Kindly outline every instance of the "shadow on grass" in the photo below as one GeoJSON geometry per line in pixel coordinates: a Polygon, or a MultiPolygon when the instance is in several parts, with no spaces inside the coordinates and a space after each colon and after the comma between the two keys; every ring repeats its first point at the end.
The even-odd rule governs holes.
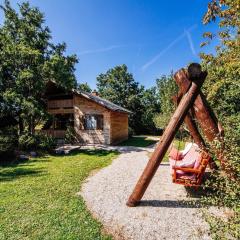
{"type": "Polygon", "coordinates": [[[127,140],[117,145],[121,146],[125,146],[142,147],[146,147],[156,143],[157,142],[158,142],[157,140],[147,139],[147,137],[132,137],[127,140]]]}
{"type": "Polygon", "coordinates": [[[14,168],[18,166],[26,166],[34,164],[32,163],[41,162],[50,162],[50,160],[48,160],[48,156],[46,155],[47,156],[42,155],[44,156],[39,156],[35,158],[27,159],[16,159],[18,158],[12,159],[8,159],[0,160],[0,167],[3,168],[14,168]]]}
{"type": "Polygon", "coordinates": [[[11,159],[6,158],[5,159],[1,159],[0,162],[0,167],[4,168],[5,167],[15,167],[21,164],[24,164],[28,162],[30,160],[26,159],[22,159],[10,158],[11,159]]]}
{"type": "Polygon", "coordinates": [[[110,155],[108,154],[113,153],[117,154],[119,152],[117,151],[112,150],[96,149],[77,149],[72,151],[68,154],[64,155],[65,154],[59,155],[55,154],[54,157],[73,156],[77,156],[79,154],[85,154],[90,156],[94,156],[98,157],[110,155]]]}
{"type": "Polygon", "coordinates": [[[47,173],[45,172],[47,171],[43,171],[42,168],[32,169],[22,168],[22,167],[20,168],[12,169],[8,170],[4,170],[1,172],[0,173],[0,181],[10,181],[14,180],[18,178],[30,176],[34,175],[37,176],[41,176],[47,173]]]}
{"type": "Polygon", "coordinates": [[[192,187],[185,187],[185,189],[189,197],[197,199],[202,197],[202,196],[206,195],[206,190],[202,189],[204,188],[200,186],[200,187],[197,188],[199,189],[196,189],[192,187]]]}

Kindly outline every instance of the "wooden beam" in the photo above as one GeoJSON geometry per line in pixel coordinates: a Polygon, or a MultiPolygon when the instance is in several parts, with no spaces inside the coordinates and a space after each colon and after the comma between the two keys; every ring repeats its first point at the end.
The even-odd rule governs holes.
{"type": "MultiPolygon", "coordinates": [[[[199,123],[200,127],[201,127],[204,134],[209,142],[213,142],[215,140],[219,140],[219,142],[223,145],[221,135],[223,131],[223,129],[219,126],[221,126],[217,119],[217,118],[213,111],[209,105],[203,93],[200,91],[193,105],[193,109],[194,115],[199,123]]],[[[177,74],[174,77],[174,78],[180,89],[181,93],[185,93],[188,89],[191,83],[190,79],[188,78],[187,74],[183,74],[180,78],[177,74]]],[[[220,150],[215,148],[215,152],[218,158],[221,162],[222,166],[224,166],[225,159],[223,155],[223,146],[222,146],[220,150]]]]}
{"type": "MultiPolygon", "coordinates": [[[[137,206],[139,202],[144,194],[147,188],[159,166],[171,143],[175,135],[187,114],[189,110],[193,104],[207,75],[207,72],[201,72],[198,78],[193,80],[187,93],[183,96],[181,101],[172,117],[161,138],[147,165],[142,174],[135,187],[133,192],[129,198],[126,206],[132,207],[137,206]]],[[[179,79],[186,76],[184,68],[176,73],[179,79]]]]}
{"type": "MultiPolygon", "coordinates": [[[[192,107],[187,114],[184,120],[184,122],[192,137],[194,141],[198,146],[204,150],[205,146],[205,144],[204,140],[201,135],[194,120],[193,121],[192,112],[192,107]]],[[[173,96],[172,99],[175,104],[178,105],[182,97],[182,94],[184,93],[179,92],[177,96],[173,96]]]]}

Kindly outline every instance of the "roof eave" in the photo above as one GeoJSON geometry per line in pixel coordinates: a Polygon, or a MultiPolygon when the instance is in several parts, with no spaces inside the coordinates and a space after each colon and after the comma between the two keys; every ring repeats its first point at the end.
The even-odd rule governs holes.
{"type": "Polygon", "coordinates": [[[86,98],[87,99],[92,101],[101,106],[102,106],[111,111],[124,113],[128,114],[132,114],[132,112],[126,109],[127,110],[113,109],[97,101],[94,101],[94,99],[90,98],[87,93],[83,92],[84,91],[79,91],[75,89],[72,89],[72,92],[76,94],[86,98]]]}

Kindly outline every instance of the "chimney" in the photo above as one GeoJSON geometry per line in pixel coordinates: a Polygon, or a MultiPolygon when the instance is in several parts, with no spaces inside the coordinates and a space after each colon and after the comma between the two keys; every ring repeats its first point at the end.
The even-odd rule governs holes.
{"type": "Polygon", "coordinates": [[[95,90],[91,93],[93,96],[99,96],[98,92],[95,90]]]}

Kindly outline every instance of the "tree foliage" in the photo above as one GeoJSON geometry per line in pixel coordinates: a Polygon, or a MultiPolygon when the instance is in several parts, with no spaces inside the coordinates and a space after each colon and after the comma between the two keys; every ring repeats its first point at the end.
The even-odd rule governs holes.
{"type": "Polygon", "coordinates": [[[177,94],[177,85],[173,78],[172,74],[168,76],[163,76],[160,78],[156,80],[158,99],[159,97],[161,107],[161,111],[160,113],[155,115],[154,120],[154,122],[157,128],[164,129],[168,123],[176,107],[175,106],[173,102],[172,97],[177,94]]]}
{"type": "Polygon", "coordinates": [[[91,87],[89,86],[87,82],[83,83],[78,84],[77,88],[78,90],[86,92],[91,93],[92,91],[91,87]]]}
{"type": "Polygon", "coordinates": [[[139,83],[134,80],[133,75],[129,73],[126,65],[120,65],[108,70],[105,74],[100,74],[97,78],[97,85],[100,96],[107,99],[112,102],[126,108],[132,112],[130,116],[129,123],[130,127],[137,133],[145,133],[149,131],[151,132],[155,130],[153,119],[154,114],[159,111],[159,105],[158,100],[155,93],[157,89],[153,88],[145,90],[144,87],[139,85],[139,83]]]}
{"type": "Polygon", "coordinates": [[[27,130],[30,134],[34,134],[34,129],[40,120],[46,116],[44,104],[44,96],[46,81],[53,80],[58,84],[64,87],[69,88],[76,86],[76,82],[74,72],[74,66],[77,61],[76,55],[69,56],[65,56],[66,44],[59,44],[55,45],[50,42],[51,38],[51,34],[49,28],[44,23],[45,21],[43,13],[40,12],[38,8],[31,7],[28,2],[24,2],[18,5],[18,11],[12,8],[9,1],[6,0],[1,8],[4,14],[4,22],[0,29],[0,115],[10,114],[16,118],[19,123],[19,128],[20,132],[27,130]]]}
{"type": "Polygon", "coordinates": [[[145,132],[143,133],[148,133],[155,134],[157,130],[154,120],[155,115],[159,113],[161,109],[161,105],[159,99],[159,97],[157,91],[157,87],[152,87],[148,89],[142,89],[143,92],[140,101],[141,99],[141,104],[144,110],[142,117],[142,128],[143,128],[145,132]]]}
{"type": "Polygon", "coordinates": [[[212,226],[215,239],[240,239],[239,227],[240,215],[240,194],[239,180],[240,174],[240,123],[240,85],[239,81],[240,77],[240,40],[239,36],[240,32],[240,5],[238,0],[213,0],[209,3],[207,12],[203,19],[203,23],[206,24],[216,21],[219,27],[219,31],[215,33],[209,32],[205,33],[204,38],[208,40],[201,45],[211,44],[212,39],[216,38],[220,39],[219,43],[216,47],[216,54],[201,54],[203,66],[208,69],[208,77],[205,82],[204,87],[204,93],[208,96],[206,97],[217,114],[220,121],[223,125],[225,132],[225,155],[228,161],[228,168],[235,172],[235,178],[233,179],[222,173],[221,171],[214,174],[212,179],[207,182],[207,186],[209,186],[213,189],[213,193],[206,199],[206,203],[215,204],[219,206],[231,207],[234,211],[234,215],[226,222],[220,219],[213,217],[208,218],[212,226]]]}

